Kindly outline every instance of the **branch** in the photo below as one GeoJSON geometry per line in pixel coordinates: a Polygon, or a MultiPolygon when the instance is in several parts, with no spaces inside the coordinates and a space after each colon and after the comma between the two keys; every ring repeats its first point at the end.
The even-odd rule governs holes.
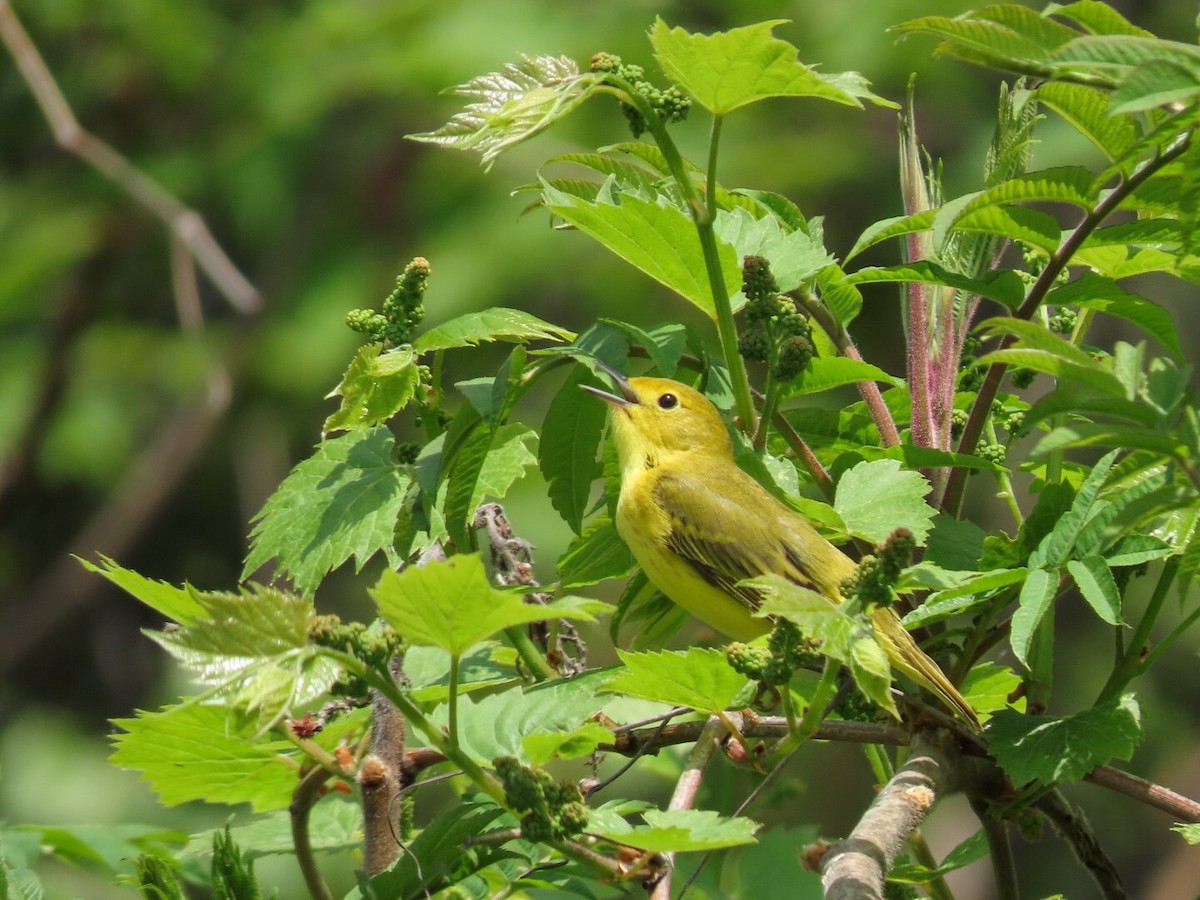
{"type": "Polygon", "coordinates": [[[231,261],[214,239],[200,215],[184,205],[158,183],[146,175],[110,146],[82,128],[44,61],[7,0],[0,0],[0,40],[8,49],[43,113],[59,146],[83,160],[122,188],[139,203],[167,225],[174,236],[183,244],[234,309],[243,314],[256,313],[262,304],[260,294],[231,261]]]}
{"type": "MultiPolygon", "coordinates": [[[[626,756],[657,752],[660,748],[697,741],[707,724],[703,720],[668,724],[661,728],[647,728],[615,734],[612,744],[601,744],[598,749],[604,752],[612,752],[626,756]]],[[[820,724],[810,737],[814,740],[838,741],[856,743],[873,743],[900,746],[909,744],[910,735],[905,729],[890,724],[827,720],[820,724]]],[[[789,732],[788,723],[784,717],[765,717],[745,724],[741,732],[744,737],[769,739],[784,738],[789,732]]]]}
{"type": "MultiPolygon", "coordinates": [[[[1028,320],[1032,317],[1076,252],[1086,240],[1124,200],[1158,171],[1184,154],[1190,145],[1191,134],[1190,130],[1176,140],[1174,144],[1153,159],[1149,160],[1118,184],[1090,210],[1049,260],[1014,315],[1016,319],[1028,320]]],[[[966,423],[957,449],[959,453],[972,454],[976,448],[1008,364],[997,362],[989,366],[966,423]]],[[[968,470],[956,467],[951,473],[941,504],[941,511],[952,516],[957,516],[962,501],[968,470]]],[[[1007,335],[999,342],[998,351],[1010,347],[1016,340],[1015,335],[1007,335]]]]}
{"type": "Polygon", "coordinates": [[[1058,789],[1048,793],[1037,801],[1036,808],[1045,815],[1057,831],[1067,842],[1078,859],[1094,878],[1105,900],[1124,900],[1127,895],[1115,866],[1101,846],[1097,837],[1082,813],[1069,805],[1058,789]]]}
{"type": "Polygon", "coordinates": [[[1120,793],[1167,813],[1180,821],[1193,822],[1200,822],[1200,802],[1178,793],[1170,789],[1134,775],[1109,766],[1098,766],[1085,776],[1084,780],[1120,793]]]}
{"type": "Polygon", "coordinates": [[[826,900],[861,900],[865,898],[883,898],[884,878],[894,858],[903,848],[909,837],[939,799],[957,789],[951,777],[952,768],[948,748],[938,745],[927,731],[915,735],[911,757],[882,789],[848,837],[830,846],[822,862],[822,878],[826,900]]]}
{"type": "MultiPolygon", "coordinates": [[[[706,769],[727,730],[725,723],[720,716],[711,716],[707,721],[689,756],[687,763],[677,782],[668,810],[686,810],[692,808],[706,769]]],[[[674,866],[674,853],[665,853],[664,874],[651,893],[651,900],[669,900],[671,893],[671,882],[674,866]]]]}
{"type": "Polygon", "coordinates": [[[313,900],[333,900],[330,890],[323,880],[315,862],[308,830],[309,815],[317,800],[322,796],[324,784],[333,775],[327,768],[317,767],[308,772],[295,788],[289,809],[292,837],[297,859],[306,885],[313,900]]]}

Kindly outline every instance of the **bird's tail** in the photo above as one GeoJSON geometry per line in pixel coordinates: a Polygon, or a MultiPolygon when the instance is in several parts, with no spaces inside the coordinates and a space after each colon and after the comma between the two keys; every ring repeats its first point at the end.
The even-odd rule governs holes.
{"type": "Polygon", "coordinates": [[[902,624],[899,618],[891,608],[877,609],[872,616],[877,635],[896,669],[906,676],[932,692],[952,711],[956,713],[978,729],[981,725],[976,713],[934,660],[923,651],[902,624]]]}

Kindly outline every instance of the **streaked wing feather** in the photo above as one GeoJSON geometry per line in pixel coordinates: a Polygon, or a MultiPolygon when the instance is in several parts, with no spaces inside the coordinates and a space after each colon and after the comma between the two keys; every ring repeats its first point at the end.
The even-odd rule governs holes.
{"type": "Polygon", "coordinates": [[[672,474],[661,477],[655,485],[655,500],[666,514],[669,526],[665,540],[668,548],[691,566],[704,581],[725,592],[753,611],[761,604],[761,593],[738,582],[768,573],[783,575],[798,584],[812,588],[813,584],[786,545],[774,531],[772,513],[778,501],[755,483],[754,502],[749,509],[745,501],[746,484],[739,485],[743,492],[739,501],[729,490],[729,482],[703,483],[690,477],[672,474]]]}

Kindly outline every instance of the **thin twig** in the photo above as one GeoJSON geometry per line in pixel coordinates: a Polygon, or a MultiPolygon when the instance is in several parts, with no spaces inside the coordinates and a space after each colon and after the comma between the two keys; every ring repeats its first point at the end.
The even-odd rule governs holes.
{"type": "Polygon", "coordinates": [[[306,885],[313,900],[333,900],[330,890],[324,881],[316,864],[308,829],[309,816],[314,805],[322,795],[324,784],[333,774],[327,769],[319,767],[311,770],[303,777],[295,789],[289,809],[293,847],[306,885]]]}
{"type": "Polygon", "coordinates": [[[1127,895],[1114,863],[1101,846],[1099,840],[1082,813],[1071,806],[1058,790],[1052,790],[1037,801],[1036,806],[1052,824],[1057,832],[1064,838],[1078,859],[1093,877],[1105,900],[1124,900],[1127,895]]]}
{"type": "Polygon", "coordinates": [[[185,206],[157,182],[145,174],[109,145],[97,138],[80,125],[53,76],[7,0],[0,0],[0,40],[8,49],[43,113],[57,143],[64,149],[80,158],[128,192],[134,199],[166,224],[177,239],[183,243],[231,306],[242,314],[256,313],[261,305],[261,295],[232,262],[214,239],[199,214],[185,206]]]}
{"type": "MultiPolygon", "coordinates": [[[[687,810],[693,807],[705,771],[727,730],[726,722],[720,716],[711,716],[705,724],[704,728],[694,745],[684,769],[677,782],[667,810],[687,810]]],[[[665,872],[661,880],[655,885],[651,894],[651,900],[670,900],[674,858],[675,853],[667,853],[665,872]]],[[[738,716],[738,726],[742,717],[738,716]]]]}

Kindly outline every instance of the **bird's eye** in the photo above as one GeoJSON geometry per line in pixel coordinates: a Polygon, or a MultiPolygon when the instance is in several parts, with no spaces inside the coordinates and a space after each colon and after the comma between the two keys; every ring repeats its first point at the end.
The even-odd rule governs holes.
{"type": "Polygon", "coordinates": [[[678,398],[673,393],[665,393],[658,398],[658,404],[662,409],[667,410],[675,408],[678,404],[678,398]]]}

